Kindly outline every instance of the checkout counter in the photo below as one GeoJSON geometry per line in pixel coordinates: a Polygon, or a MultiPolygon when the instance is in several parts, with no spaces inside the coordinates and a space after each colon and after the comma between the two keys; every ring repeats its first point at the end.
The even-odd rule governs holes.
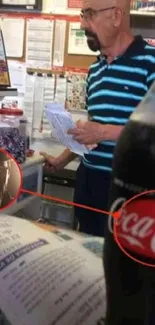
{"type": "MultiPolygon", "coordinates": [[[[62,153],[65,147],[56,143],[50,143],[50,147],[46,142],[47,148],[43,142],[39,143],[35,143],[31,146],[35,151],[34,155],[30,158],[27,158],[26,162],[23,164],[21,166],[23,174],[23,189],[31,191],[35,193],[37,192],[46,195],[65,200],[72,201],[73,197],[74,189],[74,182],[77,168],[79,164],[79,160],[76,160],[67,165],[66,168],[55,175],[55,174],[51,176],[49,182],[49,177],[45,177],[46,181],[43,185],[43,168],[44,158],[38,154],[41,151],[45,151],[52,155],[56,157],[62,153]]],[[[73,207],[64,204],[60,204],[50,200],[43,199],[34,195],[30,195],[26,193],[21,193],[16,202],[9,207],[2,211],[0,214],[4,213],[7,214],[17,216],[31,220],[39,220],[47,222],[52,224],[69,228],[73,228],[74,221],[73,218],[73,207]]]]}

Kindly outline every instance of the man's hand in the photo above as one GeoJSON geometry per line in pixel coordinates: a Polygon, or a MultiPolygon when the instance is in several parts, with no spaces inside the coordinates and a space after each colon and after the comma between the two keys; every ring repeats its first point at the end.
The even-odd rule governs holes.
{"type": "Polygon", "coordinates": [[[97,144],[105,140],[110,140],[114,141],[117,140],[123,128],[123,126],[108,125],[104,125],[96,122],[86,121],[88,122],[78,121],[76,125],[77,127],[74,129],[68,130],[68,134],[73,135],[73,139],[80,143],[89,146],[87,145],[97,144]]]}
{"type": "Polygon", "coordinates": [[[74,153],[73,153],[68,149],[66,149],[57,157],[56,158],[44,152],[41,152],[40,155],[42,155],[44,157],[45,161],[45,169],[53,173],[62,169],[66,166],[72,161],[76,158],[78,157],[78,155],[74,153]]]}
{"type": "Polygon", "coordinates": [[[40,155],[44,157],[45,161],[45,163],[44,167],[47,171],[48,170],[53,173],[62,169],[66,165],[62,163],[64,162],[59,158],[61,157],[54,157],[44,152],[40,152],[40,155]]]}
{"type": "MultiPolygon", "coordinates": [[[[88,122],[78,121],[76,125],[77,127],[74,129],[68,130],[68,134],[73,135],[73,139],[80,143],[85,145],[95,147],[93,146],[103,140],[103,127],[101,124],[94,122],[86,121],[88,122]]],[[[106,134],[106,129],[105,132],[106,134]]]]}

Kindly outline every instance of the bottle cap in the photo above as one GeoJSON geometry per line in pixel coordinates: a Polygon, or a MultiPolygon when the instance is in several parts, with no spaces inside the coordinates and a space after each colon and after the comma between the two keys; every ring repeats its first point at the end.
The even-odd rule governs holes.
{"type": "Polygon", "coordinates": [[[4,115],[17,116],[22,116],[23,114],[23,110],[19,109],[11,108],[12,109],[8,108],[9,109],[6,108],[4,109],[0,109],[0,115],[4,115]]]}

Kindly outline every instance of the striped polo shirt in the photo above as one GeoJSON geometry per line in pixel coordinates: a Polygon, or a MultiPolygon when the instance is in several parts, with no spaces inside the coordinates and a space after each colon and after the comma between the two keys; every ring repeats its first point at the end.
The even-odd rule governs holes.
{"type": "MultiPolygon", "coordinates": [[[[90,120],[96,122],[103,124],[120,125],[125,125],[127,122],[130,116],[144,96],[155,79],[155,47],[150,45],[140,36],[136,36],[133,42],[122,56],[116,57],[114,61],[110,64],[108,64],[105,57],[101,56],[97,58],[96,62],[92,64],[89,70],[87,81],[86,106],[90,120]]],[[[112,162],[114,150],[116,142],[112,141],[104,141],[98,144],[98,147],[86,154],[83,159],[83,162],[86,167],[101,170],[108,172],[112,172],[112,162]]]]}

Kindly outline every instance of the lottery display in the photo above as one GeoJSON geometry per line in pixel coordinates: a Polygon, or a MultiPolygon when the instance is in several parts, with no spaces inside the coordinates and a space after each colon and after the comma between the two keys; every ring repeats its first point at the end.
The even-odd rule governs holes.
{"type": "Polygon", "coordinates": [[[80,73],[76,74],[70,73],[67,76],[67,87],[66,104],[66,108],[70,110],[84,110],[85,108],[86,102],[85,104],[86,90],[86,80],[87,74],[80,73]]]}

